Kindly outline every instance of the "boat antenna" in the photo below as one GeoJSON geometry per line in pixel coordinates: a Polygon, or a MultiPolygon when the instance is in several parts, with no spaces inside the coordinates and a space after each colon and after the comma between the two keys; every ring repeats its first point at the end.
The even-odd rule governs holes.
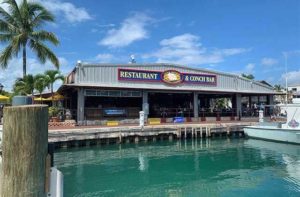
{"type": "Polygon", "coordinates": [[[285,80],[286,92],[285,99],[286,105],[288,102],[288,92],[287,77],[287,53],[286,52],[284,53],[283,54],[285,58],[285,80]]]}

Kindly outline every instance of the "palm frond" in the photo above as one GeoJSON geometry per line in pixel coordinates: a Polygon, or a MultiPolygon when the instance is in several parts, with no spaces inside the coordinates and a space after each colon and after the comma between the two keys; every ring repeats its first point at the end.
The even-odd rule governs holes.
{"type": "Polygon", "coordinates": [[[17,22],[15,18],[13,17],[15,16],[13,16],[7,12],[1,7],[0,8],[0,16],[3,21],[5,21],[10,24],[14,26],[16,26],[17,22]]]}
{"type": "Polygon", "coordinates": [[[46,76],[47,80],[50,85],[54,83],[59,80],[65,81],[64,80],[64,76],[61,74],[59,70],[46,70],[44,74],[46,76]]]}
{"type": "Polygon", "coordinates": [[[11,39],[11,43],[13,47],[13,51],[17,52],[16,55],[17,55],[21,48],[21,47],[25,45],[27,41],[26,39],[26,35],[22,34],[18,34],[20,35],[13,36],[12,41],[11,39]]]}
{"type": "Polygon", "coordinates": [[[14,91],[18,93],[24,94],[24,95],[28,94],[32,94],[34,89],[35,79],[35,77],[34,76],[29,74],[30,75],[27,75],[23,78],[18,78],[15,82],[14,87],[14,91]]]}
{"type": "Polygon", "coordinates": [[[18,30],[14,25],[8,22],[3,20],[4,19],[0,19],[0,32],[7,33],[16,33],[18,30]]]}
{"type": "Polygon", "coordinates": [[[0,57],[0,66],[3,68],[7,68],[8,62],[12,57],[14,52],[13,51],[13,46],[10,44],[1,52],[0,57]]]}
{"type": "Polygon", "coordinates": [[[56,37],[54,33],[41,30],[42,31],[38,31],[32,32],[31,37],[36,40],[41,41],[48,41],[54,44],[54,45],[58,45],[59,43],[59,41],[57,37],[56,37]]]}
{"type": "MultiPolygon", "coordinates": [[[[23,19],[18,6],[16,1],[14,0],[7,0],[3,2],[6,3],[10,6],[8,7],[11,14],[11,16],[12,16],[16,19],[14,20],[20,27],[23,23],[23,19]]],[[[27,0],[22,0],[25,1],[27,0]]]]}
{"type": "Polygon", "coordinates": [[[34,27],[38,27],[44,23],[47,22],[53,22],[55,19],[54,15],[53,15],[47,10],[44,7],[37,3],[34,3],[30,2],[29,4],[28,2],[28,7],[29,15],[32,16],[31,21],[31,25],[34,27]]]}
{"type": "Polygon", "coordinates": [[[39,60],[43,63],[45,63],[48,58],[52,63],[53,63],[56,68],[59,68],[59,61],[58,59],[52,51],[46,46],[42,43],[34,40],[30,40],[29,43],[31,49],[36,53],[39,60]]]}
{"type": "Polygon", "coordinates": [[[38,74],[34,76],[34,88],[41,94],[47,86],[45,75],[41,74],[38,74]]]}
{"type": "Polygon", "coordinates": [[[14,35],[12,34],[1,34],[0,32],[0,42],[7,42],[11,40],[12,40],[14,35]]]}

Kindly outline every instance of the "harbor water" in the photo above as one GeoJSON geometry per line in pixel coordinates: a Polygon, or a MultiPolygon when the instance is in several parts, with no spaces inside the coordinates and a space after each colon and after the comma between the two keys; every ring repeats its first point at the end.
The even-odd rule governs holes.
{"type": "Polygon", "coordinates": [[[280,196],[284,197],[291,196],[300,196],[300,146],[287,144],[248,139],[199,139],[178,141],[141,142],[137,144],[117,144],[65,149],[60,149],[55,154],[55,164],[64,175],[64,195],[77,197],[106,196],[170,196],[174,197],[181,196],[205,196],[209,197],[220,196],[228,197],[253,196],[280,196]]]}

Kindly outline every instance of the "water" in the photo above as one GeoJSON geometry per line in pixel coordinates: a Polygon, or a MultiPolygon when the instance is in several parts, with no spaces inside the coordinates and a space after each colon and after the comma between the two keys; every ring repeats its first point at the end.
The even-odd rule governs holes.
{"type": "Polygon", "coordinates": [[[221,139],[215,140],[206,139],[194,141],[182,141],[113,145],[65,149],[55,153],[55,165],[64,173],[64,184],[65,196],[87,197],[96,196],[165,196],[173,197],[182,196],[205,196],[209,197],[220,196],[225,197],[256,196],[270,196],[275,197],[300,196],[300,146],[247,139],[221,139]]]}

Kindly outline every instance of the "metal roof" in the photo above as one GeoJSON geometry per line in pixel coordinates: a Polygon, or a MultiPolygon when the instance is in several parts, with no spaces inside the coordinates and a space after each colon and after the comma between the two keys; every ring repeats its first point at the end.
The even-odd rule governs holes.
{"type": "Polygon", "coordinates": [[[90,63],[84,62],[76,65],[75,69],[73,71],[75,74],[74,84],[65,84],[62,86],[95,87],[106,87],[129,88],[146,89],[171,90],[181,90],[204,91],[229,92],[261,93],[274,94],[275,92],[272,87],[262,83],[245,78],[235,74],[200,68],[168,63],[146,63],[122,64],[100,63],[90,63]],[[118,68],[126,68],[138,70],[161,71],[172,69],[174,69],[184,73],[203,74],[213,74],[217,76],[218,80],[218,85],[214,87],[202,85],[190,85],[168,86],[166,84],[160,83],[125,82],[121,82],[117,80],[118,68]]]}

